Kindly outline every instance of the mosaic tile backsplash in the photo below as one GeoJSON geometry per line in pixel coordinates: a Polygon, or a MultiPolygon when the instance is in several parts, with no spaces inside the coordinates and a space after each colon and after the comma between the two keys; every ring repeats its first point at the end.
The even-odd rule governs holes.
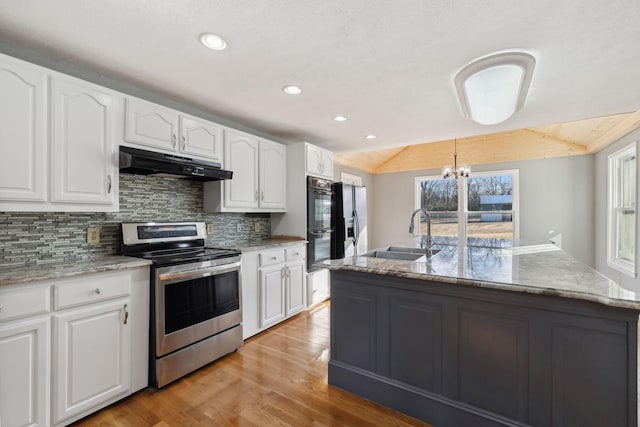
{"type": "Polygon", "coordinates": [[[271,238],[271,227],[270,214],[251,214],[203,213],[203,184],[197,181],[126,174],[120,174],[120,212],[112,213],[0,212],[0,267],[35,265],[92,258],[97,256],[118,254],[120,242],[120,222],[174,221],[203,221],[214,226],[214,233],[208,236],[206,244],[212,246],[256,242],[271,238]],[[88,245],[86,241],[86,227],[100,227],[100,244],[88,245]],[[260,224],[260,232],[254,232],[256,223],[260,224]],[[240,223],[240,233],[236,230],[240,223]]]}

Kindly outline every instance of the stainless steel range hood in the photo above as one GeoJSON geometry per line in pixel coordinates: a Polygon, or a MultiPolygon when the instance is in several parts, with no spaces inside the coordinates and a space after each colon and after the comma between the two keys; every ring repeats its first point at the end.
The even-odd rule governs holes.
{"type": "Polygon", "coordinates": [[[120,172],[124,173],[161,176],[165,177],[182,178],[201,181],[211,181],[231,179],[234,172],[221,169],[221,164],[216,162],[205,161],[145,150],[122,146],[121,145],[119,155],[119,164],[120,172]]]}

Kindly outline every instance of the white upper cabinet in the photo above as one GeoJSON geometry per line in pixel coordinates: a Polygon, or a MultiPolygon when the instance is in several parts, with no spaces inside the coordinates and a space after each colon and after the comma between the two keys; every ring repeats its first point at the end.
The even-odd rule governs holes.
{"type": "Polygon", "coordinates": [[[306,158],[306,174],[333,180],[333,153],[315,146],[309,144],[305,144],[306,158]]]}
{"type": "Polygon", "coordinates": [[[260,197],[259,204],[261,208],[269,209],[282,210],[286,209],[286,148],[284,145],[269,141],[261,140],[260,145],[259,167],[260,173],[260,197]]]}
{"type": "Polygon", "coordinates": [[[225,130],[225,137],[226,146],[225,155],[225,167],[233,172],[233,179],[224,181],[224,205],[228,208],[257,208],[259,196],[258,191],[258,176],[259,141],[254,137],[243,133],[230,130],[225,130]]]}
{"type": "Polygon", "coordinates": [[[76,211],[109,212],[118,210],[118,173],[117,169],[114,113],[118,97],[116,93],[105,88],[0,54],[0,211],[52,211],[67,212],[76,211]]]}
{"type": "Polygon", "coordinates": [[[224,168],[233,171],[232,179],[219,182],[204,182],[204,209],[208,212],[284,212],[286,208],[286,147],[275,142],[262,139],[246,133],[230,129],[224,129],[224,168]]]}
{"type": "Polygon", "coordinates": [[[180,122],[180,149],[182,153],[197,156],[209,158],[215,161],[222,163],[223,149],[223,128],[215,123],[189,116],[181,115],[179,120],[180,122]]]}
{"type": "Polygon", "coordinates": [[[113,205],[115,200],[115,185],[117,171],[115,167],[114,118],[115,95],[111,91],[73,79],[54,77],[51,82],[52,173],[52,202],[113,205]]]}
{"type": "Polygon", "coordinates": [[[0,206],[0,210],[4,210],[4,201],[29,201],[42,202],[46,201],[46,172],[47,150],[46,117],[46,75],[44,70],[29,66],[5,56],[0,55],[0,206]]]}
{"type": "Polygon", "coordinates": [[[223,128],[218,124],[192,116],[152,103],[134,98],[126,98],[125,138],[127,142],[191,156],[195,156],[223,163],[223,128]]]}
{"type": "Polygon", "coordinates": [[[146,146],[164,149],[172,151],[177,151],[177,142],[179,126],[178,112],[152,103],[132,98],[126,98],[126,112],[125,139],[130,142],[141,144],[146,146]]]}

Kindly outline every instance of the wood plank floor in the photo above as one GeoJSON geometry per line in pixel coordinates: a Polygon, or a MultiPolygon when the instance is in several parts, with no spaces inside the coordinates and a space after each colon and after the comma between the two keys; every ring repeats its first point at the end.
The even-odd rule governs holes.
{"type": "Polygon", "coordinates": [[[73,425],[77,427],[116,426],[120,427],[249,426],[276,426],[285,427],[314,426],[425,426],[429,425],[356,396],[327,384],[327,364],[329,357],[329,303],[324,303],[246,341],[241,349],[158,391],[144,390],[73,425]]]}

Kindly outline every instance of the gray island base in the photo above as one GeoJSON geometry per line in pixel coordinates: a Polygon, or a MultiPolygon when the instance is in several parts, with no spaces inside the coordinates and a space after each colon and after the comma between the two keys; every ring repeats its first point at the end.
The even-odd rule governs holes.
{"type": "Polygon", "coordinates": [[[329,363],[329,383],[439,427],[454,426],[637,426],[637,331],[640,302],[635,294],[624,289],[560,251],[541,246],[536,250],[463,246],[442,247],[442,252],[432,258],[428,267],[405,261],[358,257],[324,262],[323,266],[331,270],[331,359],[329,363]],[[503,271],[500,283],[474,278],[489,273],[491,267],[503,271]],[[555,269],[564,271],[554,284],[555,269]],[[504,273],[506,268],[511,272],[510,279],[504,273]],[[447,273],[439,277],[437,270],[447,273]]]}

